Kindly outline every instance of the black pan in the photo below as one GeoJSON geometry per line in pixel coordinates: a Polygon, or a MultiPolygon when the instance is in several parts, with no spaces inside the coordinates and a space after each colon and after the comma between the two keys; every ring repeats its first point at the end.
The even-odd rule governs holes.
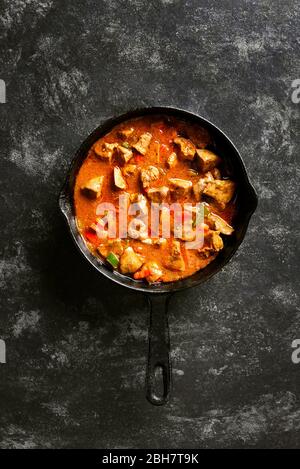
{"type": "Polygon", "coordinates": [[[118,284],[147,295],[149,303],[150,315],[149,338],[149,350],[146,381],[147,398],[152,404],[159,405],[165,404],[169,397],[171,385],[171,367],[169,355],[170,347],[167,312],[168,302],[171,294],[177,291],[200,285],[222,269],[235,253],[243,240],[251,217],[257,206],[257,197],[254,189],[249,180],[241,157],[237,149],[227,136],[213,124],[201,117],[186,111],[169,107],[149,107],[132,110],[120,116],[106,120],[87,137],[76,153],[72,162],[59,198],[59,205],[67,223],[72,237],[83,256],[92,264],[96,270],[118,284]],[[213,148],[222,158],[225,163],[226,169],[238,184],[236,199],[238,209],[234,224],[235,229],[234,234],[224,239],[224,248],[215,259],[204,269],[185,279],[170,283],[149,285],[143,282],[137,281],[113,271],[99,259],[92,255],[86,246],[76,226],[73,202],[73,191],[77,173],[93,143],[108,132],[116,125],[124,121],[150,114],[173,116],[200,125],[209,131],[213,141],[213,148]],[[158,372],[162,374],[163,392],[156,393],[156,383],[158,372]]]}

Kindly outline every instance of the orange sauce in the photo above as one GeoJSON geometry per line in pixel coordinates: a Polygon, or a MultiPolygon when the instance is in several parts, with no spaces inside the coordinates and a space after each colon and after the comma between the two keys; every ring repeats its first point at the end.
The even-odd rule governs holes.
{"type": "MultiPolygon", "coordinates": [[[[145,132],[149,132],[153,135],[146,154],[142,156],[136,152],[128,164],[134,164],[138,168],[135,174],[126,177],[126,193],[140,193],[148,196],[141,183],[139,170],[152,165],[163,170],[159,178],[151,183],[151,188],[165,186],[170,187],[169,178],[179,178],[191,181],[194,185],[202,174],[191,174],[191,170],[194,166],[192,162],[178,158],[177,165],[168,169],[167,160],[172,152],[178,152],[178,148],[174,143],[174,139],[178,135],[188,138],[199,148],[204,148],[212,143],[208,132],[197,125],[175,119],[162,116],[147,116],[122,123],[111,130],[108,134],[101,138],[98,142],[117,143],[121,144],[124,140],[118,135],[121,129],[132,127],[134,132],[131,138],[136,138],[145,132]]],[[[90,226],[96,221],[96,210],[99,202],[110,202],[117,206],[121,191],[115,187],[113,177],[114,161],[110,163],[100,160],[91,147],[77,175],[74,192],[74,197],[76,216],[79,229],[89,248],[95,255],[100,256],[96,249],[100,241],[95,238],[86,236],[90,226]],[[104,180],[101,198],[93,200],[89,199],[82,193],[81,188],[89,179],[104,175],[104,180]]],[[[170,270],[164,265],[163,260],[170,248],[171,239],[163,246],[144,244],[141,240],[128,239],[126,246],[130,246],[146,261],[155,261],[162,270],[163,274],[159,281],[168,282],[187,277],[206,266],[216,257],[216,252],[205,258],[201,257],[196,249],[185,249],[185,242],[180,240],[181,250],[185,263],[185,271],[170,270]]],[[[210,199],[210,209],[231,225],[234,215],[235,209],[234,203],[230,202],[223,211],[210,199]]],[[[192,192],[186,202],[196,205],[196,200],[192,192]]]]}

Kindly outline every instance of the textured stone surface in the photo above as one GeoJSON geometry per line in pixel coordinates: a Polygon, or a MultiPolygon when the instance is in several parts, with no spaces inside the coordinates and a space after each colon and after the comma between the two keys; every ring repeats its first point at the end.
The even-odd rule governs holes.
{"type": "Polygon", "coordinates": [[[0,338],[7,340],[7,364],[0,366],[0,444],[1,448],[72,447],[300,447],[300,367],[291,363],[291,341],[300,337],[299,282],[299,146],[296,142],[299,107],[291,102],[291,82],[299,76],[299,2],[272,0],[255,1],[147,0],[64,1],[52,0],[2,0],[0,15],[0,75],[7,83],[7,104],[0,105],[0,154],[1,259],[0,338]],[[144,298],[99,277],[77,252],[70,239],[58,211],[57,196],[74,151],[91,130],[107,117],[137,106],[153,104],[175,105],[201,114],[220,126],[238,146],[260,199],[259,207],[251,223],[244,243],[232,261],[222,272],[200,288],[176,294],[169,303],[174,383],[172,399],[166,407],[156,409],[144,399],[144,384],[147,349],[147,306],[144,298]]]}

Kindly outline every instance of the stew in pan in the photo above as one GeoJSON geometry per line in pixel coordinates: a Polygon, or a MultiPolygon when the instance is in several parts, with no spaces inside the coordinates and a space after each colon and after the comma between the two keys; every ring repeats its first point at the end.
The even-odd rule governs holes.
{"type": "Polygon", "coordinates": [[[90,251],[109,266],[122,274],[131,276],[138,281],[146,280],[150,283],[175,281],[189,276],[208,265],[223,248],[224,238],[233,234],[234,226],[236,184],[232,179],[221,156],[215,150],[209,134],[206,130],[197,125],[171,117],[151,115],[124,122],[116,126],[107,134],[93,144],[77,175],[74,192],[74,201],[77,226],[90,251]]]}

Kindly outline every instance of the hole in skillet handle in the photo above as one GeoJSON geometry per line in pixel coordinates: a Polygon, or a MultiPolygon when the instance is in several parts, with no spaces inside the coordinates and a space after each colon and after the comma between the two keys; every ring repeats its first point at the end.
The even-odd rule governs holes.
{"type": "Polygon", "coordinates": [[[148,401],[152,404],[158,406],[166,404],[169,398],[171,387],[171,374],[170,351],[170,344],[168,322],[167,312],[169,299],[171,295],[160,294],[147,295],[150,308],[149,339],[149,348],[146,381],[146,396],[148,401]]]}
{"type": "Polygon", "coordinates": [[[167,367],[163,364],[157,363],[154,368],[148,376],[147,391],[147,400],[152,404],[158,406],[163,405],[167,403],[169,399],[170,389],[170,380],[169,371],[167,367]]]}

